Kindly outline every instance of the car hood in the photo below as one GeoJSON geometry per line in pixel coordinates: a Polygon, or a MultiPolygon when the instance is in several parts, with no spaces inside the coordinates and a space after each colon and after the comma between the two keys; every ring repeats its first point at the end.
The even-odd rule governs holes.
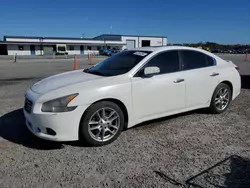
{"type": "Polygon", "coordinates": [[[42,94],[64,87],[74,84],[78,83],[83,82],[89,81],[102,78],[102,76],[101,76],[90,74],[83,72],[83,70],[79,70],[75,71],[72,71],[51,76],[41,80],[33,85],[30,89],[37,93],[42,94]]]}

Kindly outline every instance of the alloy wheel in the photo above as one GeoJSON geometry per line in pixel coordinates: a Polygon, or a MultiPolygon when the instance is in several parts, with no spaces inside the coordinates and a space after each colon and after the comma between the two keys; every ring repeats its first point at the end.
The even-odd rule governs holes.
{"type": "Polygon", "coordinates": [[[229,94],[229,90],[225,87],[221,87],[223,88],[220,88],[216,94],[215,101],[215,106],[218,110],[222,111],[223,110],[228,106],[230,98],[229,94]]]}
{"type": "Polygon", "coordinates": [[[120,117],[118,113],[113,109],[108,107],[104,107],[96,111],[91,117],[88,123],[88,131],[90,136],[95,140],[99,142],[105,142],[111,139],[115,136],[119,129],[120,125],[120,117]]]}

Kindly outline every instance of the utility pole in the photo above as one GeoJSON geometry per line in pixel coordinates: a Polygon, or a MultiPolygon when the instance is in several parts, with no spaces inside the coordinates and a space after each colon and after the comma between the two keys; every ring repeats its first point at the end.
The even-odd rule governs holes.
{"type": "Polygon", "coordinates": [[[112,24],[110,27],[110,33],[111,35],[112,28],[112,24]]]}
{"type": "Polygon", "coordinates": [[[43,55],[42,50],[43,52],[43,37],[41,37],[40,40],[40,55],[43,55]]]}
{"type": "Polygon", "coordinates": [[[103,36],[104,47],[106,50],[106,42],[104,37],[103,36]]]}

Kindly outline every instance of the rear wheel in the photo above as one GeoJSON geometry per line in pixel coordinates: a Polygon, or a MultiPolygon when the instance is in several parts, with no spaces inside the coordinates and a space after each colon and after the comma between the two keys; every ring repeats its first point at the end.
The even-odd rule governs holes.
{"type": "Polygon", "coordinates": [[[124,115],[122,111],[118,105],[112,102],[107,101],[103,101],[92,105],[87,111],[84,116],[81,123],[80,129],[79,131],[81,140],[92,146],[100,146],[108,144],[112,142],[117,139],[121,132],[124,126],[124,115]]]}
{"type": "Polygon", "coordinates": [[[231,103],[232,97],[232,92],[230,88],[227,84],[223,83],[220,83],[216,88],[212,97],[211,103],[210,106],[210,110],[211,112],[216,114],[223,113],[228,108],[231,103]]]}

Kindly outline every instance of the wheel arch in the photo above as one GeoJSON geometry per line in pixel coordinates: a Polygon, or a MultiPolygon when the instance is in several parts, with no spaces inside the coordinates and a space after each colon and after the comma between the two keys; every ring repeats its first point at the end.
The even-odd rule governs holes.
{"type": "Polygon", "coordinates": [[[211,112],[211,113],[216,114],[217,114],[221,113],[225,111],[229,105],[232,99],[233,93],[233,85],[231,81],[227,80],[223,80],[219,82],[214,91],[211,99],[209,108],[211,112]],[[218,109],[216,109],[214,102],[213,104],[213,100],[214,98],[216,93],[215,93],[217,89],[220,84],[224,84],[228,86],[231,91],[231,99],[227,105],[228,106],[224,109],[221,110],[223,111],[218,111],[218,109]]]}
{"type": "Polygon", "coordinates": [[[118,105],[121,109],[124,115],[125,121],[125,123],[124,128],[127,129],[129,119],[128,112],[128,111],[125,105],[121,100],[114,98],[103,98],[105,99],[101,99],[96,101],[89,105],[89,106],[83,113],[81,117],[81,118],[78,132],[79,136],[80,139],[80,134],[79,134],[81,123],[82,125],[82,122],[87,111],[92,105],[100,102],[107,101],[112,102],[118,105]]]}
{"type": "Polygon", "coordinates": [[[229,80],[225,80],[220,82],[221,83],[223,83],[229,86],[231,91],[231,98],[233,95],[233,85],[229,80]]]}

